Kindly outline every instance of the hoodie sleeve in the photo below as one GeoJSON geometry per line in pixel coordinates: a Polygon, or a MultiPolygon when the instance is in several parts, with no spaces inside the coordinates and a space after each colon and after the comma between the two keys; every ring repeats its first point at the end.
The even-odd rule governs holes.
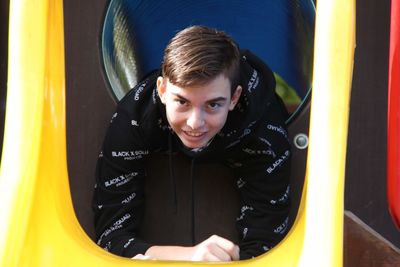
{"type": "Polygon", "coordinates": [[[126,257],[132,257],[139,253],[144,254],[151,245],[142,241],[137,238],[138,232],[142,217],[144,206],[144,179],[145,175],[144,162],[144,158],[148,155],[149,151],[144,147],[137,122],[131,119],[123,110],[119,109],[113,116],[103,144],[102,150],[99,156],[96,168],[96,182],[92,206],[95,213],[95,228],[97,244],[106,250],[118,255],[126,257]]]}
{"type": "Polygon", "coordinates": [[[290,159],[291,155],[290,151],[290,147],[284,123],[280,124],[266,120],[262,120],[249,138],[250,140],[240,147],[240,151],[237,151],[233,164],[237,180],[237,184],[241,197],[241,207],[239,215],[237,219],[237,228],[239,233],[240,259],[246,259],[258,256],[270,249],[283,239],[287,231],[288,223],[289,205],[289,191],[290,159]]]}

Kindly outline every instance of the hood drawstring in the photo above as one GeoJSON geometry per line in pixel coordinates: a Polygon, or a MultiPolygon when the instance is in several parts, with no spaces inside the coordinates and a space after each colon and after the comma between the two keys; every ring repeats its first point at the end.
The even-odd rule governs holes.
{"type": "Polygon", "coordinates": [[[173,200],[172,198],[173,204],[172,202],[173,207],[173,211],[175,215],[177,212],[177,200],[176,185],[174,173],[173,169],[172,156],[172,135],[173,134],[169,133],[169,140],[168,138],[169,149],[168,153],[169,157],[169,171],[172,189],[173,195],[172,194],[173,200]]]}
{"type": "Polygon", "coordinates": [[[193,157],[191,161],[190,173],[191,189],[191,211],[192,209],[191,218],[191,228],[192,244],[193,246],[196,245],[195,230],[195,207],[194,194],[195,196],[194,184],[195,180],[194,179],[194,166],[195,158],[193,157]]]}

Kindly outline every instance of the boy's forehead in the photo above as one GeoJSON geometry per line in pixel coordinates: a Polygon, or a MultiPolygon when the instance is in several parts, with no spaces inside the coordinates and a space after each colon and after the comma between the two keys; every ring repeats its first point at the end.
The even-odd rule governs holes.
{"type": "Polygon", "coordinates": [[[230,88],[230,80],[224,75],[220,75],[208,81],[202,82],[195,82],[186,86],[182,86],[172,83],[168,78],[164,78],[166,82],[166,85],[167,89],[177,90],[187,92],[193,91],[196,89],[212,89],[208,91],[220,91],[217,89],[221,89],[223,90],[227,88],[230,88]]]}
{"type": "Polygon", "coordinates": [[[182,98],[191,102],[195,102],[199,101],[201,102],[216,101],[220,101],[225,100],[230,98],[230,87],[225,85],[223,86],[207,85],[203,85],[192,87],[181,87],[171,84],[165,89],[172,95],[182,98]]]}

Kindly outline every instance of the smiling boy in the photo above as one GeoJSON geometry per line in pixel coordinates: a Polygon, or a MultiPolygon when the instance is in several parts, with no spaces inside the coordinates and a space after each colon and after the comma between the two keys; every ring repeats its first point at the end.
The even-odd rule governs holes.
{"type": "Polygon", "coordinates": [[[220,132],[226,121],[227,117],[229,111],[233,110],[240,96],[241,91],[241,87],[238,85],[231,97],[231,87],[229,79],[223,74],[219,74],[216,78],[203,85],[196,85],[184,88],[175,85],[170,82],[168,78],[159,77],[157,80],[158,93],[162,102],[166,107],[166,111],[168,122],[174,132],[186,147],[191,148],[200,148],[206,146],[213,137],[220,132]]]}
{"type": "Polygon", "coordinates": [[[259,59],[248,51],[240,51],[231,38],[224,33],[207,27],[194,26],[181,31],[173,38],[165,49],[162,70],[151,74],[126,95],[120,102],[111,122],[97,163],[94,203],[97,243],[106,250],[121,256],[147,259],[213,261],[230,261],[255,257],[269,250],[283,238],[287,230],[289,207],[290,146],[285,125],[286,111],[282,103],[275,93],[275,79],[270,69],[259,59]],[[192,246],[161,246],[150,244],[138,238],[144,206],[145,160],[152,152],[179,151],[192,158],[205,158],[212,159],[228,166],[234,170],[242,205],[236,222],[239,236],[239,245],[215,235],[200,243],[192,246]],[[120,156],[121,152],[127,152],[129,156],[120,156]],[[110,183],[117,178],[118,182],[110,183]]]}

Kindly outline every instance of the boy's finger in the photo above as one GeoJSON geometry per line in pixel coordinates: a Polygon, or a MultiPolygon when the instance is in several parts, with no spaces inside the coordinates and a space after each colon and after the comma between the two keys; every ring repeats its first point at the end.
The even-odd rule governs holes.
{"type": "Polygon", "coordinates": [[[215,235],[210,238],[216,243],[216,244],[229,254],[232,260],[239,260],[239,247],[229,240],[216,235],[215,235]]]}

